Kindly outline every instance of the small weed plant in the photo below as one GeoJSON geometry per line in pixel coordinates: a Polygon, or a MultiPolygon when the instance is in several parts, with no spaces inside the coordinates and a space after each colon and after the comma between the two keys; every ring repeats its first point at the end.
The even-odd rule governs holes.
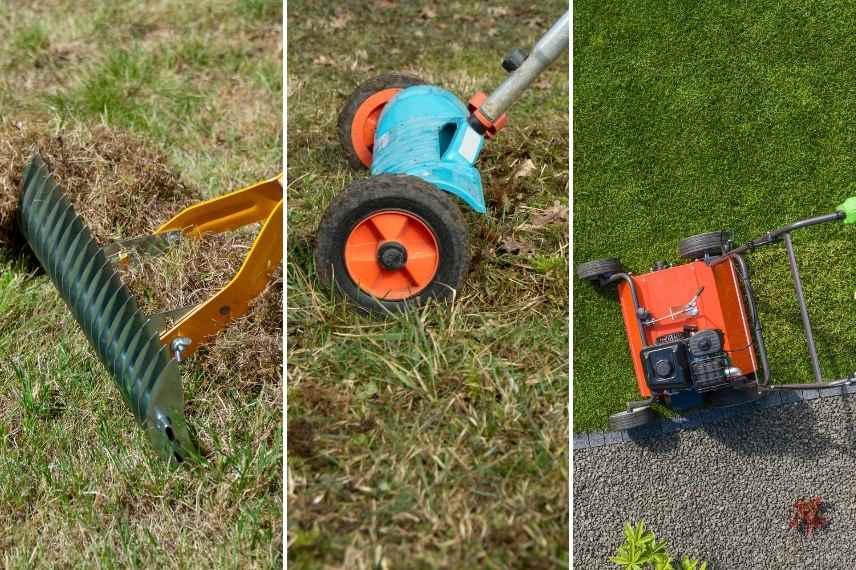
{"type": "Polygon", "coordinates": [[[692,559],[684,555],[679,560],[668,554],[666,541],[657,541],[652,531],[646,529],[644,521],[639,521],[634,525],[627,521],[624,526],[625,543],[618,548],[615,556],[609,557],[611,561],[625,570],[708,570],[708,562],[692,559]]]}

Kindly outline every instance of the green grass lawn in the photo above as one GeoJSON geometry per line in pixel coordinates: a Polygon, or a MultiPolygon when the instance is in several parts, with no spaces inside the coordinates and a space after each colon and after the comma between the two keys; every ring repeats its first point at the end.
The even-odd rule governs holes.
{"type": "MultiPolygon", "coordinates": [[[[677,243],[682,237],[717,229],[733,229],[738,243],[800,218],[828,213],[848,196],[856,195],[854,164],[856,157],[856,72],[852,63],[856,42],[852,29],[856,7],[840,2],[766,2],[726,3],[642,2],[627,7],[619,3],[583,3],[574,13],[574,262],[614,256],[638,274],[647,271],[657,259],[677,260],[677,243]]],[[[606,418],[638,395],[616,295],[601,295],[585,282],[574,282],[574,432],[606,428],[606,418]]],[[[793,236],[826,377],[841,378],[856,370],[855,353],[856,228],[840,225],[800,231],[793,236]]],[[[784,248],[780,246],[757,251],[748,258],[758,294],[774,382],[813,380],[784,248]]]]}
{"type": "Polygon", "coordinates": [[[529,46],[567,9],[561,1],[451,4],[352,1],[338,8],[300,0],[288,3],[288,365],[288,557],[292,568],[559,568],[567,566],[568,225],[563,219],[544,224],[545,211],[568,207],[568,60],[564,56],[509,113],[510,125],[487,145],[479,164],[489,206],[488,216],[468,215],[473,256],[472,270],[454,306],[432,307],[389,321],[369,320],[320,288],[312,261],[315,229],[331,198],[366,173],[350,171],[335,134],[336,117],[348,94],[370,76],[391,71],[407,72],[448,88],[466,100],[476,90],[490,90],[504,78],[499,60],[509,48],[529,46]],[[511,237],[532,250],[522,254],[505,253],[500,245],[511,237]]]}
{"type": "MultiPolygon", "coordinates": [[[[153,567],[280,568],[282,560],[282,382],[277,351],[262,359],[271,368],[265,378],[257,377],[258,368],[246,367],[239,332],[247,330],[254,317],[230,330],[182,366],[189,419],[212,454],[208,466],[171,469],[156,456],[49,280],[11,252],[0,250],[0,566],[7,568],[104,568],[153,567]]],[[[276,174],[281,169],[282,129],[281,1],[277,0],[208,0],[200,2],[70,1],[27,2],[0,2],[0,121],[41,125],[54,136],[74,130],[81,141],[99,125],[129,132],[165,153],[171,168],[209,197],[276,174]]],[[[8,168],[5,140],[0,140],[3,168],[8,168]]]]}

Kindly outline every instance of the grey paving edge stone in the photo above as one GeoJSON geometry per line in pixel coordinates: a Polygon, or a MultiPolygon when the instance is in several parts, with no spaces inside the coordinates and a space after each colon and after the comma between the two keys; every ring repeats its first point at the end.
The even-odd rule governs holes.
{"type": "Polygon", "coordinates": [[[835,387],[825,388],[818,390],[819,396],[821,398],[838,397],[847,395],[847,388],[844,386],[837,386],[835,387]]]}
{"type": "Polygon", "coordinates": [[[766,394],[764,398],[760,402],[761,408],[767,408],[776,407],[782,404],[782,396],[781,392],[774,391],[766,394]]]}
{"type": "Polygon", "coordinates": [[[800,397],[805,401],[810,401],[819,398],[819,394],[818,390],[809,389],[807,390],[800,390],[800,397]]]}
{"type": "Polygon", "coordinates": [[[623,443],[621,432],[604,432],[605,445],[611,445],[623,443]]]}
{"type": "Polygon", "coordinates": [[[762,399],[747,404],[725,408],[708,408],[687,416],[679,416],[675,418],[665,418],[651,426],[635,429],[632,434],[626,431],[614,432],[583,432],[574,434],[573,449],[585,449],[661,437],[680,431],[697,427],[746,413],[792,403],[830,397],[846,397],[850,394],[856,394],[856,385],[850,385],[812,390],[786,391],[772,391],[762,399]]]}
{"type": "Polygon", "coordinates": [[[802,400],[800,396],[796,391],[787,390],[779,392],[781,397],[781,402],[784,406],[784,404],[796,403],[802,400]]]}
{"type": "Polygon", "coordinates": [[[588,433],[582,432],[583,433],[574,434],[573,439],[573,449],[587,449],[589,446],[589,440],[588,433]]]}
{"type": "Polygon", "coordinates": [[[599,447],[604,445],[605,441],[603,432],[589,432],[589,447],[599,447]]]}

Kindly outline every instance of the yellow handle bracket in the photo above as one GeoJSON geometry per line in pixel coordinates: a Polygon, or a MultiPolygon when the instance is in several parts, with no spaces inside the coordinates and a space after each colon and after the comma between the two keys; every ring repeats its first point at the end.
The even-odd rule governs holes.
{"type": "Polygon", "coordinates": [[[190,339],[190,344],[182,347],[181,358],[189,356],[209,338],[219,332],[235,319],[246,313],[252,300],[264,291],[271,274],[282,261],[283,253],[283,190],[280,176],[252,186],[187,208],[158,229],[156,233],[178,230],[195,237],[199,237],[206,233],[217,233],[232,230],[251,223],[265,220],[250,250],[237,273],[227,285],[212,297],[192,310],[161,335],[160,342],[172,350],[173,341],[182,337],[190,339]]]}
{"type": "Polygon", "coordinates": [[[184,209],[156,230],[155,234],[178,230],[182,231],[186,234],[198,237],[206,233],[217,233],[234,230],[245,225],[261,221],[269,217],[271,213],[283,199],[282,174],[276,177],[216,198],[210,199],[184,209]]]}

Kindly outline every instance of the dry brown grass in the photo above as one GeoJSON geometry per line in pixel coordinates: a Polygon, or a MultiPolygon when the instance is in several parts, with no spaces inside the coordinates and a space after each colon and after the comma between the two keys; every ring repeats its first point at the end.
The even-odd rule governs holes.
{"type": "Polygon", "coordinates": [[[89,129],[79,127],[54,133],[46,123],[3,120],[0,124],[0,247],[18,246],[21,240],[15,220],[19,196],[21,175],[34,152],[38,151],[47,162],[62,190],[69,198],[99,242],[150,232],[183,207],[199,199],[200,192],[189,185],[171,168],[164,154],[151,145],[126,132],[102,126],[89,129]]]}
{"type": "MultiPolygon", "coordinates": [[[[154,313],[204,302],[222,288],[237,272],[252,243],[257,227],[250,227],[228,234],[210,235],[198,240],[184,240],[163,255],[158,257],[132,255],[128,264],[120,268],[123,279],[143,308],[150,313],[154,313]]],[[[211,381],[225,381],[236,378],[245,378],[255,382],[266,380],[280,382],[282,369],[283,295],[283,278],[281,265],[272,278],[267,288],[252,304],[247,314],[237,320],[199,352],[198,364],[211,381]]]]}
{"type": "MultiPolygon", "coordinates": [[[[188,204],[233,190],[279,172],[282,150],[281,2],[277,0],[168,0],[148,2],[94,0],[0,1],[0,568],[268,568],[281,566],[283,541],[282,470],[281,276],[277,276],[249,312],[185,361],[180,368],[188,420],[210,456],[205,467],[171,469],[157,458],[51,282],[33,269],[33,261],[8,248],[19,241],[14,223],[20,173],[37,143],[83,219],[101,243],[149,232],[188,204]]],[[[148,313],[203,300],[231,278],[252,239],[254,227],[241,232],[183,244],[161,257],[132,262],[121,275],[148,313]]]]}
{"type": "MultiPolygon", "coordinates": [[[[149,233],[184,207],[200,199],[200,191],[175,172],[164,155],[150,144],[126,132],[101,126],[91,130],[80,128],[51,134],[46,124],[2,121],[0,128],[0,247],[19,249],[23,244],[17,226],[16,216],[21,176],[34,151],[38,151],[46,161],[61,188],[97,239],[102,242],[149,233]]],[[[134,257],[128,265],[120,268],[124,280],[144,310],[151,313],[203,302],[225,285],[237,271],[252,242],[257,226],[228,234],[207,236],[201,240],[185,240],[176,248],[159,257],[134,257]]],[[[262,376],[274,380],[280,372],[282,361],[282,272],[280,268],[269,288],[257,301],[249,313],[204,351],[199,363],[209,376],[225,378],[234,374],[236,365],[246,376],[262,376]]]]}
{"type": "Polygon", "coordinates": [[[450,89],[466,100],[476,89],[491,89],[503,77],[497,61],[509,46],[526,46],[565,9],[560,2],[443,4],[423,2],[394,3],[369,0],[347,4],[289,2],[288,150],[289,154],[288,261],[288,556],[290,567],[319,569],[566,568],[568,564],[568,220],[543,221],[549,211],[566,209],[568,185],[567,75],[560,62],[509,112],[511,125],[487,145],[479,161],[489,212],[486,217],[468,216],[473,261],[466,283],[454,305],[428,308],[388,321],[366,320],[329,295],[317,278],[312,256],[318,220],[333,196],[367,173],[350,171],[335,135],[336,114],[352,89],[373,75],[394,71],[407,72],[450,89]],[[503,244],[510,238],[526,246],[528,253],[511,253],[503,244]],[[527,175],[517,174],[531,162],[527,175]]]}

